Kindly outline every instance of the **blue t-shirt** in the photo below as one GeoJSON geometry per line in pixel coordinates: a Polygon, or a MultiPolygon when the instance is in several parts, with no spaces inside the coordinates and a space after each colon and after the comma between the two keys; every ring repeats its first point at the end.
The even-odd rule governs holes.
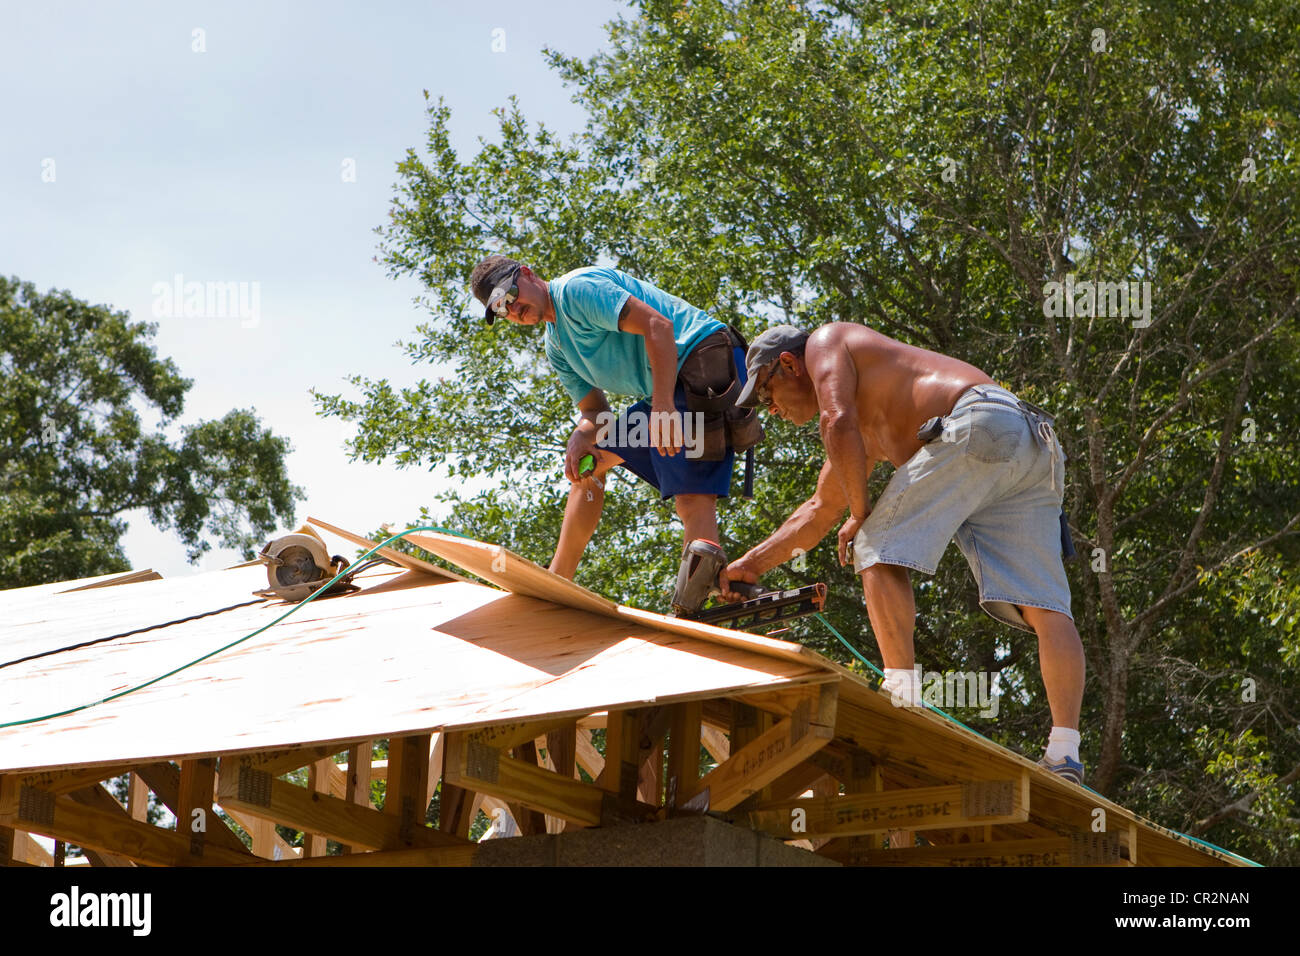
{"type": "Polygon", "coordinates": [[[619,316],[630,295],[637,297],[672,322],[677,349],[677,370],[697,343],[725,325],[681,299],[616,269],[584,266],[547,283],[556,321],[546,325],[544,341],[547,358],[576,404],[594,388],[647,399],[653,395],[653,380],[644,336],[618,330],[619,316]]]}

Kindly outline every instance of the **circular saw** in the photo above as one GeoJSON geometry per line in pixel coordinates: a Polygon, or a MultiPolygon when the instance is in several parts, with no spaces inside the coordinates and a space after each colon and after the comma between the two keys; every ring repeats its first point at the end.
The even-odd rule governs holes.
{"type": "MultiPolygon", "coordinates": [[[[304,528],[298,532],[282,536],[267,543],[256,559],[267,566],[269,585],[268,589],[252,592],[257,596],[282,599],[289,602],[300,602],[319,590],[350,565],[346,558],[337,555],[330,557],[322,540],[309,528],[304,528]]],[[[352,584],[349,575],[338,580],[327,592],[332,595],[358,590],[358,586],[352,584]]]]}

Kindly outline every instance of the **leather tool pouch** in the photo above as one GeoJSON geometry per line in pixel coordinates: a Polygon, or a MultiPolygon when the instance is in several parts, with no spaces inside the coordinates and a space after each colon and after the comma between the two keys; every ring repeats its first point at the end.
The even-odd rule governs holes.
{"type": "Polygon", "coordinates": [[[936,416],[926,421],[919,429],[916,436],[918,440],[926,444],[930,443],[940,436],[943,432],[945,419],[941,416],[936,416]]]}
{"type": "Polygon", "coordinates": [[[733,328],[713,333],[700,342],[687,357],[679,371],[679,380],[684,390],[688,412],[703,414],[704,436],[701,460],[716,461],[724,459],[728,444],[741,453],[762,440],[763,432],[754,409],[737,408],[734,403],[742,390],[732,348],[738,344],[744,347],[744,340],[733,328]]]}

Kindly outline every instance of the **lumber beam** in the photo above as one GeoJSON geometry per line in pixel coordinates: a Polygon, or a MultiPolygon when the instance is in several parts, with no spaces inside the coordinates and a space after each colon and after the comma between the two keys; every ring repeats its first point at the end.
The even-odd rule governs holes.
{"type": "Polygon", "coordinates": [[[608,712],[605,736],[605,763],[596,785],[602,789],[617,796],[620,800],[630,803],[635,799],[637,783],[637,757],[639,749],[639,714],[635,709],[608,712]]]}
{"type": "Polygon", "coordinates": [[[661,802],[663,789],[664,741],[668,712],[664,709],[660,709],[661,725],[664,729],[647,726],[646,730],[640,735],[637,758],[637,800],[650,805],[659,806],[661,802]]]}
{"type": "Polygon", "coordinates": [[[1116,833],[1102,834],[1083,833],[1069,836],[967,843],[882,850],[859,838],[833,840],[816,852],[846,865],[883,866],[1063,867],[1070,866],[1127,866],[1129,861],[1120,858],[1120,842],[1116,833]]]}
{"type": "Polygon", "coordinates": [[[345,774],[345,788],[343,797],[349,802],[364,806],[370,806],[371,782],[377,778],[372,760],[374,747],[370,741],[350,748],[345,774]]]}
{"type": "Polygon", "coordinates": [[[849,793],[882,789],[879,761],[868,751],[837,738],[810,758],[811,762],[843,784],[849,793]]]}
{"type": "Polygon", "coordinates": [[[593,743],[591,732],[581,728],[577,736],[576,761],[579,767],[594,781],[598,781],[605,765],[605,760],[593,743]]]}
{"type": "Polygon", "coordinates": [[[1027,774],[1019,781],[997,781],[774,801],[760,803],[746,818],[750,826],[782,839],[849,836],[904,830],[948,829],[983,824],[1019,823],[1029,820],[1027,774]]]}
{"type": "Polygon", "coordinates": [[[517,803],[587,826],[600,825],[603,797],[600,789],[504,755],[499,750],[469,739],[464,733],[447,733],[444,778],[454,786],[517,803]]]}
{"type": "Polygon", "coordinates": [[[567,777],[574,777],[576,767],[577,733],[577,720],[570,720],[560,727],[546,734],[546,750],[556,772],[567,777]]]}
{"type": "Polygon", "coordinates": [[[456,845],[462,841],[422,825],[404,827],[402,816],[397,813],[385,813],[321,793],[312,793],[304,788],[240,767],[236,773],[221,775],[218,796],[220,802],[248,814],[273,820],[297,830],[322,834],[337,842],[373,849],[394,849],[456,845]]]}
{"type": "Polygon", "coordinates": [[[443,733],[431,733],[431,746],[428,760],[425,799],[426,814],[441,780],[443,763],[443,733]]]}
{"type": "Polygon", "coordinates": [[[682,794],[694,792],[699,781],[703,707],[699,700],[673,705],[670,709],[669,748],[665,797],[665,804],[670,810],[680,805],[682,794]]]}
{"type": "MultiPolygon", "coordinates": [[[[835,779],[810,759],[795,766],[771,783],[768,788],[773,798],[779,800],[792,800],[800,797],[810,788],[825,778],[835,779]]],[[[838,794],[838,782],[834,792],[838,794]]]]}
{"type": "Polygon", "coordinates": [[[714,726],[704,724],[701,729],[701,744],[714,762],[721,765],[730,755],[730,742],[725,733],[714,726]]]}
{"type": "Polygon", "coordinates": [[[506,722],[487,727],[465,731],[468,737],[478,743],[504,751],[508,751],[553,731],[558,731],[572,724],[576,726],[576,719],[571,717],[565,718],[551,717],[537,720],[506,722]]]}
{"type": "Polygon", "coordinates": [[[209,827],[224,826],[212,807],[215,788],[216,759],[208,757],[181,761],[178,805],[175,811],[177,832],[186,834],[191,842],[191,853],[202,857],[209,827]]]}
{"type": "Polygon", "coordinates": [[[470,866],[479,849],[477,843],[467,843],[460,846],[364,852],[358,852],[347,855],[331,856],[303,859],[289,859],[273,862],[263,861],[244,865],[275,867],[455,867],[470,866]]]}
{"type": "MultiPolygon", "coordinates": [[[[520,835],[525,836],[543,834],[547,832],[545,814],[517,802],[507,805],[519,828],[520,835]]],[[[514,759],[530,767],[538,767],[539,756],[535,741],[530,740],[512,749],[512,755],[514,759]]]]}
{"type": "MultiPolygon", "coordinates": [[[[760,710],[779,717],[791,717],[803,701],[808,698],[810,686],[820,686],[816,684],[800,683],[786,685],[776,689],[733,695],[730,700],[743,706],[760,710]]],[[[824,715],[825,721],[834,727],[835,712],[833,708],[824,715]]],[[[735,712],[733,708],[733,723],[735,712]]]]}
{"type": "MultiPolygon", "coordinates": [[[[544,768],[552,772],[558,772],[553,759],[545,737],[540,737],[535,741],[538,755],[537,763],[544,768]]],[[[560,818],[549,815],[544,815],[545,832],[553,834],[563,832],[570,824],[560,818]]],[[[498,802],[493,798],[487,795],[480,795],[480,807],[486,815],[491,813],[487,805],[487,801],[498,802]]],[[[576,779],[575,775],[570,773],[570,777],[576,779]]]]}
{"type": "MultiPolygon", "coordinates": [[[[334,766],[332,758],[326,757],[309,765],[306,789],[311,793],[330,793],[331,770],[334,766]]],[[[303,858],[320,857],[327,855],[328,842],[326,837],[317,833],[303,831],[302,854],[303,858]]]]}
{"type": "Polygon", "coordinates": [[[223,758],[232,764],[232,768],[245,766],[278,777],[333,755],[343,749],[326,745],[319,745],[272,750],[223,758]]]}
{"type": "MultiPolygon", "coordinates": [[[[348,802],[369,808],[372,776],[373,742],[366,741],[349,748],[344,791],[341,796],[348,802]]],[[[341,853],[345,855],[352,852],[351,845],[341,844],[341,853]]]]}
{"type": "Polygon", "coordinates": [[[27,832],[16,830],[16,846],[19,852],[23,854],[19,859],[25,859],[28,865],[52,867],[54,863],[52,854],[48,851],[27,832]]]}
{"type": "Polygon", "coordinates": [[[456,836],[466,840],[475,818],[475,793],[450,782],[444,770],[440,793],[439,828],[442,832],[456,836]]]}
{"type": "Polygon", "coordinates": [[[134,819],[140,821],[147,821],[148,803],[150,789],[134,768],[129,774],[128,785],[128,798],[127,807],[129,815],[134,819]]]}
{"type": "MultiPolygon", "coordinates": [[[[176,817],[182,833],[186,828],[178,821],[191,819],[181,806],[182,771],[172,763],[164,761],[133,767],[132,774],[140,778],[156,796],[159,801],[176,817]]],[[[248,852],[242,841],[217,814],[211,812],[211,798],[209,798],[208,829],[204,835],[206,844],[215,844],[237,852],[248,852]]]]}
{"type": "Polygon", "coordinates": [[[835,683],[812,687],[790,717],[782,720],[738,749],[733,735],[732,756],[698,781],[688,798],[708,790],[709,810],[730,810],[826,745],[834,735],[834,715],[838,689],[835,683]]]}
{"type": "MultiPolygon", "coordinates": [[[[113,815],[122,815],[130,819],[129,814],[103,784],[96,784],[69,795],[71,799],[80,804],[104,811],[113,815]]],[[[91,866],[102,867],[128,867],[136,865],[128,857],[119,854],[90,848],[82,847],[83,854],[91,866]]]]}
{"type": "MultiPolygon", "coordinates": [[[[373,760],[373,754],[369,764],[370,781],[386,780],[387,774],[387,760],[373,760]]],[[[344,789],[332,795],[339,796],[345,796],[347,777],[349,773],[349,762],[335,765],[344,778],[344,789]]],[[[435,782],[438,774],[433,774],[435,782]]]]}
{"type": "Polygon", "coordinates": [[[53,857],[24,830],[0,826],[0,866],[24,867],[31,866],[53,866],[53,857]]]}
{"type": "MultiPolygon", "coordinates": [[[[454,785],[520,804],[583,826],[594,826],[616,821],[621,811],[645,818],[653,814],[654,808],[634,804],[620,811],[618,797],[594,785],[580,782],[518,759],[504,756],[499,750],[469,741],[461,733],[448,733],[445,778],[454,785]]],[[[635,786],[635,765],[632,779],[635,786]]]]}
{"type": "Polygon", "coordinates": [[[757,708],[739,701],[733,701],[730,725],[730,749],[732,753],[738,752],[763,733],[767,728],[760,727],[760,712],[757,708]]]}
{"type": "Polygon", "coordinates": [[[19,861],[18,854],[18,831],[6,826],[0,826],[0,866],[7,866],[15,862],[26,863],[25,859],[19,861]]]}
{"type": "Polygon", "coordinates": [[[733,723],[733,707],[735,702],[728,698],[710,698],[702,701],[702,719],[705,726],[714,728],[725,734],[731,733],[733,723]]]}
{"type": "Polygon", "coordinates": [[[230,807],[223,807],[224,811],[249,834],[252,840],[252,854],[258,858],[277,861],[284,859],[296,859],[301,857],[301,848],[294,847],[282,838],[276,830],[274,821],[249,815],[230,807]]]}
{"type": "MultiPolygon", "coordinates": [[[[424,828],[427,812],[428,770],[432,741],[429,733],[389,738],[389,768],[383,812],[398,819],[400,827],[401,845],[410,846],[410,835],[418,828],[424,828]]],[[[384,849],[396,849],[396,846],[385,846],[384,849]]]]}
{"type": "Polygon", "coordinates": [[[17,808],[18,795],[23,787],[30,787],[56,796],[70,793],[124,774],[131,769],[129,765],[107,767],[81,768],[57,771],[42,771],[15,774],[11,773],[4,776],[5,786],[0,789],[0,813],[13,813],[17,808]]]}
{"type": "Polygon", "coordinates": [[[61,841],[128,858],[136,862],[162,866],[217,865],[236,865],[249,859],[248,853],[238,853],[216,845],[208,845],[202,858],[191,855],[189,836],[133,820],[118,804],[115,811],[80,804],[70,796],[57,796],[47,793],[44,798],[35,797],[30,788],[21,809],[13,813],[0,814],[0,825],[14,826],[61,841]]]}

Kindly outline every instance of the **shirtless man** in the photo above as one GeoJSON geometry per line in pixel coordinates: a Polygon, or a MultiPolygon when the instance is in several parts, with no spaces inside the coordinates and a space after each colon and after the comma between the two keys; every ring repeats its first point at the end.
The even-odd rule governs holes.
{"type": "Polygon", "coordinates": [[[1077,783],[1082,783],[1078,726],[1086,664],[1070,611],[1070,593],[1062,561],[1061,509],[1065,462],[1046,414],[1018,400],[981,370],[958,359],[904,344],[857,323],[832,323],[809,334],[788,325],[767,330],[754,341],[745,357],[749,379],[736,404],[760,407],[799,426],[817,417],[826,456],[814,493],[772,535],[725,568],[720,580],[725,599],[741,598],[727,587],[730,581],[756,582],[761,574],[816,545],[849,511],[838,533],[838,558],[861,575],[869,618],[886,667],[885,687],[897,702],[919,706],[920,689],[913,644],[915,605],[908,570],[932,574],[953,535],[974,573],[982,608],[999,622],[1037,633],[1042,674],[1054,722],[1042,765],[1077,783]],[[897,468],[873,510],[869,500],[868,477],[881,459],[897,468]],[[934,424],[928,441],[917,435],[924,424],[934,424]]]}

